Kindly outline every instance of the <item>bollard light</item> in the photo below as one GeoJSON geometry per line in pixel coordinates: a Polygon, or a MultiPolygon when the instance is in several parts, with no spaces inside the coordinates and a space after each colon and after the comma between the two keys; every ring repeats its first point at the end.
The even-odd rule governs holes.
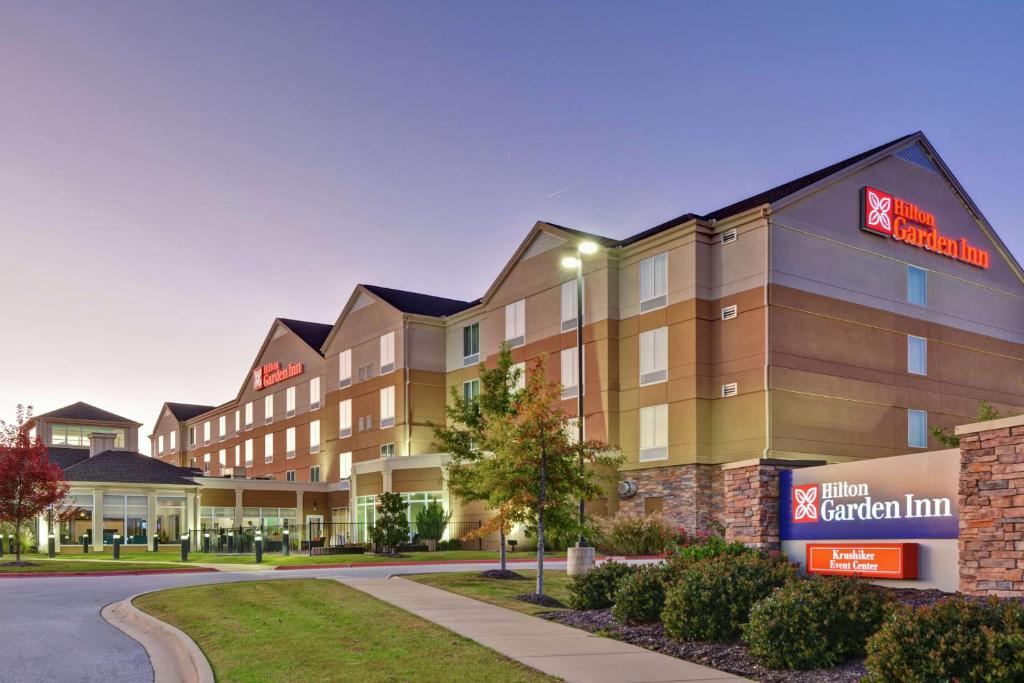
{"type": "Polygon", "coordinates": [[[188,562],[189,544],[189,534],[182,534],[181,539],[181,562],[188,562]]]}
{"type": "Polygon", "coordinates": [[[113,559],[120,559],[120,535],[116,533],[113,536],[113,559]]]}
{"type": "Polygon", "coordinates": [[[48,537],[48,555],[51,559],[55,557],[55,535],[51,532],[48,537]]]}
{"type": "Polygon", "coordinates": [[[233,554],[234,550],[234,535],[232,531],[228,531],[228,552],[233,554]]]}
{"type": "Polygon", "coordinates": [[[88,554],[89,550],[89,538],[87,535],[83,535],[82,540],[83,554],[88,554]]]}
{"type": "Polygon", "coordinates": [[[159,542],[160,544],[159,536],[154,534],[152,539],[153,551],[158,553],[159,549],[159,542]]]}
{"type": "Polygon", "coordinates": [[[288,556],[290,553],[289,535],[289,531],[287,527],[283,531],[283,545],[282,552],[283,550],[283,555],[288,556]]]}
{"type": "Polygon", "coordinates": [[[255,551],[256,563],[262,563],[263,547],[263,540],[261,532],[257,532],[255,539],[255,551]]]}
{"type": "Polygon", "coordinates": [[[210,553],[210,537],[209,533],[204,533],[203,548],[203,553],[210,553]]]}

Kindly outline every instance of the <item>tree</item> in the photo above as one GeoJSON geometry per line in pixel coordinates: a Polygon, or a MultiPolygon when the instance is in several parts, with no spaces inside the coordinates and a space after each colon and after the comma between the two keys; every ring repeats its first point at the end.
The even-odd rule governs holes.
{"type": "Polygon", "coordinates": [[[419,537],[429,543],[431,551],[436,548],[436,542],[442,538],[451,518],[451,513],[446,511],[440,502],[432,501],[417,513],[416,520],[416,530],[419,537]]]}
{"type": "Polygon", "coordinates": [[[386,553],[393,554],[397,552],[397,547],[409,539],[410,527],[407,514],[407,504],[398,493],[382,493],[377,496],[376,517],[372,532],[372,538],[375,544],[381,546],[386,553]]]}
{"type": "Polygon", "coordinates": [[[30,439],[28,423],[31,419],[32,409],[18,404],[16,411],[16,421],[12,424],[0,420],[0,520],[12,524],[15,534],[15,564],[21,565],[22,531],[25,524],[45,513],[50,506],[63,504],[68,492],[68,485],[63,479],[63,471],[55,464],[50,462],[47,449],[39,438],[30,439]]]}
{"type": "MultiPolygon", "coordinates": [[[[937,441],[950,448],[958,447],[960,443],[960,437],[951,433],[947,433],[939,424],[932,427],[931,434],[937,441]]],[[[984,422],[994,420],[1003,416],[986,401],[981,400],[978,405],[977,422],[984,422]]]]}

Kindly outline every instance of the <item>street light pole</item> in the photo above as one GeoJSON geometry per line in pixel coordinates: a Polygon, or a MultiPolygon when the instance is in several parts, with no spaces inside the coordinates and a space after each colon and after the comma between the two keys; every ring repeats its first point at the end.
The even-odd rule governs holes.
{"type": "MultiPolygon", "coordinates": [[[[582,257],[577,257],[576,292],[577,323],[576,328],[577,356],[577,382],[578,386],[577,405],[577,421],[579,456],[581,472],[585,466],[582,444],[584,439],[584,388],[583,375],[584,359],[583,324],[583,276],[582,257]]],[[[581,496],[579,503],[579,526],[578,547],[585,546],[584,528],[585,518],[585,499],[581,496]]]]}

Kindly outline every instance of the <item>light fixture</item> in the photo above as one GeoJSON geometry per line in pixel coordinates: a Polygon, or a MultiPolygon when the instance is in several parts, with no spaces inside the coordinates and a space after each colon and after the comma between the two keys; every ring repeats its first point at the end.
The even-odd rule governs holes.
{"type": "Polygon", "coordinates": [[[567,256],[562,259],[561,264],[563,267],[571,269],[576,268],[580,265],[580,259],[574,256],[567,256]]]}
{"type": "Polygon", "coordinates": [[[578,250],[581,254],[588,255],[592,255],[598,251],[599,247],[595,242],[591,241],[583,241],[578,246],[578,250]]]}

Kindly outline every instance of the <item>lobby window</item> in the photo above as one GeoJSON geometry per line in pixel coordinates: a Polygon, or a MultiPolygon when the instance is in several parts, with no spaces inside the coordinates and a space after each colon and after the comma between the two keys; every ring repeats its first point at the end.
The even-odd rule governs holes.
{"type": "Polygon", "coordinates": [[[521,362],[519,363],[513,364],[512,369],[516,374],[515,384],[513,390],[518,391],[524,389],[526,385],[526,362],[521,362]]]}
{"type": "Polygon", "coordinates": [[[219,417],[218,423],[219,433],[219,438],[221,441],[225,440],[227,432],[227,415],[223,415],[219,417]]]}
{"type": "Polygon", "coordinates": [[[561,283],[560,290],[561,331],[575,330],[577,323],[577,294],[576,279],[561,283]]]}
{"type": "Polygon", "coordinates": [[[639,335],[640,367],[640,386],[663,382],[667,380],[667,357],[668,327],[663,327],[643,332],[639,335]]]}
{"type": "Polygon", "coordinates": [[[480,331],[479,322],[462,327],[463,339],[463,367],[479,363],[480,359],[480,331]]]}
{"type": "Polygon", "coordinates": [[[309,425],[309,451],[312,455],[320,451],[320,420],[312,420],[309,425]]]}
{"type": "Polygon", "coordinates": [[[169,441],[169,449],[172,454],[176,451],[176,431],[172,431],[168,433],[169,441]]]}
{"type": "Polygon", "coordinates": [[[319,409],[321,401],[320,390],[320,377],[313,377],[309,383],[309,397],[310,409],[311,411],[319,409]]]}
{"type": "Polygon", "coordinates": [[[667,253],[662,253],[641,261],[640,266],[640,311],[643,312],[660,308],[665,306],[667,302],[667,253]]]}
{"type": "Polygon", "coordinates": [[[467,402],[475,400],[480,394],[480,379],[475,379],[463,383],[463,399],[467,402]]]}
{"type": "Polygon", "coordinates": [[[208,453],[203,455],[203,469],[204,473],[209,473],[210,471],[211,455],[208,453]]]}
{"type": "Polygon", "coordinates": [[[210,421],[206,421],[203,425],[203,431],[204,445],[208,445],[211,440],[211,425],[210,421]]]}
{"type": "Polygon", "coordinates": [[[273,462],[274,448],[274,442],[273,433],[264,435],[264,462],[268,464],[273,462]]]}
{"type": "Polygon", "coordinates": [[[393,426],[395,422],[395,389],[393,385],[380,390],[380,427],[383,428],[393,426]]]}
{"type": "Polygon", "coordinates": [[[293,386],[286,389],[286,417],[291,417],[295,415],[296,409],[296,387],[293,386]]]}
{"type": "Polygon", "coordinates": [[[512,347],[522,346],[525,342],[525,300],[519,300],[505,306],[505,341],[512,347]]]}
{"type": "Polygon", "coordinates": [[[339,479],[343,480],[351,477],[352,461],[352,452],[347,452],[339,454],[339,479]]]}
{"type": "Polygon", "coordinates": [[[244,430],[251,430],[253,427],[253,402],[246,402],[244,409],[244,414],[245,418],[244,423],[244,430]]]}
{"type": "Polygon", "coordinates": [[[241,446],[236,444],[234,447],[234,467],[241,467],[240,451],[241,453],[241,446]]]}
{"type": "Polygon", "coordinates": [[[351,385],[352,376],[351,349],[347,349],[339,354],[339,389],[351,385]]]}
{"type": "Polygon", "coordinates": [[[253,439],[247,439],[244,444],[244,450],[245,458],[244,462],[246,467],[253,467],[253,439]]]}
{"type": "Polygon", "coordinates": [[[383,459],[389,459],[395,456],[395,443],[388,443],[380,445],[380,457],[383,459]]]}
{"type": "Polygon", "coordinates": [[[289,470],[287,471],[286,472],[286,481],[289,482],[294,482],[295,480],[295,470],[289,470]]]}
{"type": "Polygon", "coordinates": [[[928,444],[928,436],[927,411],[908,409],[907,413],[908,427],[908,446],[914,448],[926,448],[928,444]]]}
{"type": "Polygon", "coordinates": [[[565,399],[576,396],[579,391],[579,382],[577,360],[577,348],[573,347],[568,349],[563,349],[560,354],[561,392],[561,398],[565,399]]]}
{"type": "Polygon", "coordinates": [[[265,424],[269,424],[273,422],[274,416],[274,398],[272,394],[266,396],[264,400],[264,406],[265,424]]]}
{"type": "Polygon", "coordinates": [[[158,453],[163,454],[164,450],[164,439],[163,435],[159,435],[157,439],[157,449],[158,453]]]}
{"type": "Polygon", "coordinates": [[[339,437],[343,438],[351,436],[352,432],[352,404],[351,399],[345,399],[339,403],[339,437]]]}
{"type": "Polygon", "coordinates": [[[294,427],[291,427],[286,430],[286,458],[290,459],[295,457],[296,445],[296,431],[294,427]]]}
{"type": "Polygon", "coordinates": [[[309,482],[320,482],[320,466],[315,465],[310,467],[310,475],[309,482]]]}
{"type": "Polygon", "coordinates": [[[191,425],[188,429],[188,436],[189,446],[196,446],[196,427],[191,425]]]}
{"type": "Polygon", "coordinates": [[[144,545],[148,542],[146,529],[149,509],[147,496],[115,494],[104,494],[102,500],[102,526],[103,544],[113,544],[113,534],[119,534],[124,544],[131,545],[144,545]]]}
{"type": "Polygon", "coordinates": [[[907,301],[912,304],[923,306],[927,306],[927,271],[923,269],[907,264],[907,301]]]}
{"type": "Polygon", "coordinates": [[[234,434],[237,436],[241,431],[241,411],[236,409],[234,416],[234,434]]]}
{"type": "Polygon", "coordinates": [[[908,335],[907,340],[907,371],[912,374],[923,375],[927,375],[927,339],[920,337],[908,335]]]}
{"type": "Polygon", "coordinates": [[[668,458],[668,404],[662,404],[653,406],[641,408],[639,412],[640,424],[640,444],[639,457],[640,461],[664,460],[668,458]]]}
{"type": "Polygon", "coordinates": [[[395,334],[393,331],[381,336],[379,341],[380,349],[380,374],[385,374],[394,371],[395,367],[395,334]]]}
{"type": "Polygon", "coordinates": [[[226,449],[220,449],[218,456],[218,463],[220,468],[226,468],[227,462],[226,449]]]}

